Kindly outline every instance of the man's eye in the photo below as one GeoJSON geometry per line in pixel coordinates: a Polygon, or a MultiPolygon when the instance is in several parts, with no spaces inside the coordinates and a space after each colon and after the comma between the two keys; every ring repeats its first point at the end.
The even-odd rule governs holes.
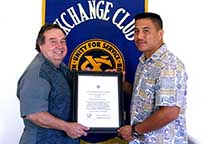
{"type": "Polygon", "coordinates": [[[53,40],[49,42],[51,42],[51,44],[56,44],[56,41],[53,40]]]}
{"type": "Polygon", "coordinates": [[[149,31],[150,30],[146,29],[142,31],[145,33],[149,33],[149,31]]]}
{"type": "Polygon", "coordinates": [[[67,41],[63,40],[62,39],[61,44],[66,44],[66,42],[67,41]]]}
{"type": "Polygon", "coordinates": [[[136,34],[140,31],[136,30],[134,31],[135,33],[136,34]]]}

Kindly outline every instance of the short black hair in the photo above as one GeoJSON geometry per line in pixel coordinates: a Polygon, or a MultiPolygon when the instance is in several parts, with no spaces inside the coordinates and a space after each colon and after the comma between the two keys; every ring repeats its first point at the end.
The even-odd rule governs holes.
{"type": "Polygon", "coordinates": [[[36,48],[35,48],[39,53],[40,51],[40,47],[38,46],[44,44],[45,40],[45,38],[44,33],[49,30],[54,29],[60,29],[64,34],[65,35],[66,35],[65,31],[57,24],[51,24],[47,23],[43,25],[40,30],[37,37],[36,42],[36,48]]]}
{"type": "Polygon", "coordinates": [[[141,19],[148,19],[146,18],[151,19],[152,22],[156,24],[157,24],[157,26],[161,29],[163,29],[163,22],[160,16],[161,15],[155,14],[157,13],[147,12],[143,12],[145,13],[140,13],[136,15],[135,15],[134,19],[135,17],[135,21],[141,19]]]}

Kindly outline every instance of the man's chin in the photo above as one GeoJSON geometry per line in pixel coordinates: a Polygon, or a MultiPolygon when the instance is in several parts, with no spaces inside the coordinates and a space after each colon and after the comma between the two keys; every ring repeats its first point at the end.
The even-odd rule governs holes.
{"type": "Polygon", "coordinates": [[[145,50],[145,48],[143,47],[138,47],[138,49],[140,52],[144,52],[145,50]]]}
{"type": "Polygon", "coordinates": [[[54,59],[54,62],[58,64],[59,66],[63,61],[63,59],[59,58],[61,59],[54,59]]]}

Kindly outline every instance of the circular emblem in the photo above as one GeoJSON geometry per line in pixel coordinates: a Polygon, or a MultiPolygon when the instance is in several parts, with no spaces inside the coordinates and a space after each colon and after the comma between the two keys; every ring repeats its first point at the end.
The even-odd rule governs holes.
{"type": "Polygon", "coordinates": [[[70,57],[69,62],[69,68],[72,70],[85,70],[86,68],[90,68],[94,71],[103,71],[107,69],[116,69],[116,70],[121,72],[125,70],[125,64],[123,56],[121,52],[115,45],[108,41],[101,39],[91,39],[82,43],[75,48],[70,57]]]}

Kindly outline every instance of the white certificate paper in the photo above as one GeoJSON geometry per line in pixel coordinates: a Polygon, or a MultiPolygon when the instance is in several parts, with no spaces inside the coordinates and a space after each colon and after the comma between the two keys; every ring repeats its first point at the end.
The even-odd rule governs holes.
{"type": "Polygon", "coordinates": [[[118,87],[119,89],[118,82],[118,77],[116,76],[104,76],[88,75],[90,76],[79,75],[78,78],[78,91],[77,122],[89,127],[100,128],[106,128],[117,127],[117,129],[120,125],[119,118],[119,102],[118,91],[119,93],[118,87]]]}

